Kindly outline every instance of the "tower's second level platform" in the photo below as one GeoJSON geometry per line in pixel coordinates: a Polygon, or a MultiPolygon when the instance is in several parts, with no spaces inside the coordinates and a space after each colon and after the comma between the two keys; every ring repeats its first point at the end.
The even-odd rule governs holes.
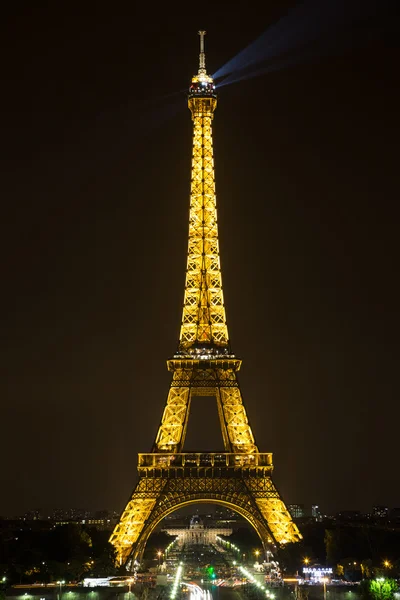
{"type": "Polygon", "coordinates": [[[172,372],[180,369],[193,371],[194,370],[208,370],[221,369],[226,370],[239,371],[242,361],[233,354],[225,347],[218,347],[214,345],[206,345],[194,344],[191,348],[184,350],[180,350],[167,360],[167,364],[168,370],[172,372]]]}
{"type": "Polygon", "coordinates": [[[255,453],[251,454],[239,453],[213,452],[159,453],[139,453],[138,458],[138,470],[140,476],[165,476],[170,477],[203,476],[212,469],[216,476],[227,476],[235,477],[265,475],[273,471],[272,453],[255,453]]]}

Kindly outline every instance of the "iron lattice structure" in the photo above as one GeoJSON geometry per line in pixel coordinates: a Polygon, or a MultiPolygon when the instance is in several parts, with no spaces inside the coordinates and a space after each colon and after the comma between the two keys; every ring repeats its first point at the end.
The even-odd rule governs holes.
{"type": "Polygon", "coordinates": [[[197,502],[211,502],[228,506],[246,518],[256,529],[265,547],[272,543],[282,544],[300,540],[301,536],[272,480],[272,454],[260,453],[254,439],[243,402],[237,376],[241,362],[230,349],[223,295],[219,250],[212,136],[212,122],[217,100],[213,79],[206,72],[204,50],[204,32],[200,32],[200,62],[198,74],[192,78],[188,102],[194,126],[188,252],[183,312],[178,351],[166,364],[172,374],[172,380],[164,411],[151,454],[139,454],[138,470],[139,480],[109,540],[116,548],[119,565],[141,558],[149,535],[163,518],[181,506],[197,502]],[[225,453],[184,453],[183,449],[190,409],[191,399],[195,396],[216,396],[225,453]]]}

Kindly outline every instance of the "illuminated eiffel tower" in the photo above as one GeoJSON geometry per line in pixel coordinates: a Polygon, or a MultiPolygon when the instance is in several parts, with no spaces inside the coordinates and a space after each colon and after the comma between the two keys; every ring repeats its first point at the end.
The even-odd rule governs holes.
{"type": "Polygon", "coordinates": [[[163,518],[180,507],[193,503],[206,502],[223,505],[236,511],[251,523],[259,535],[266,551],[270,544],[283,544],[300,540],[301,536],[271,478],[273,467],[271,453],[260,453],[254,439],[243,403],[237,375],[242,362],[231,352],[224,305],[219,253],[212,134],[212,121],[217,102],[213,79],[205,72],[204,31],[200,31],[200,54],[198,74],[192,78],[188,102],[194,126],[191,185],[188,252],[183,312],[179,345],[176,354],[166,362],[172,374],[172,380],[160,425],[151,453],[138,454],[138,482],[110,539],[116,550],[119,565],[141,559],[149,535],[163,518]],[[225,452],[183,452],[191,401],[194,396],[212,396],[216,398],[225,452]]]}

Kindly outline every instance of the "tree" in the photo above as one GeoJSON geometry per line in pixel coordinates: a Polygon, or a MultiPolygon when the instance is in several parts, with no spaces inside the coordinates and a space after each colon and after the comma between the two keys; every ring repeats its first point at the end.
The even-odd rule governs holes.
{"type": "Polygon", "coordinates": [[[360,589],[361,597],[365,600],[393,600],[394,594],[397,590],[397,582],[393,579],[388,579],[378,578],[380,579],[363,580],[360,585],[360,589]]]}
{"type": "Polygon", "coordinates": [[[365,559],[360,562],[362,574],[363,579],[371,579],[373,574],[372,564],[372,560],[370,559],[365,559]]]}
{"type": "Polygon", "coordinates": [[[340,534],[340,530],[336,529],[326,529],[324,537],[326,552],[326,557],[328,564],[334,564],[341,563],[341,555],[339,547],[340,543],[339,538],[340,534]]]}
{"type": "Polygon", "coordinates": [[[336,566],[336,575],[340,578],[344,578],[344,568],[343,564],[339,563],[336,566]]]}

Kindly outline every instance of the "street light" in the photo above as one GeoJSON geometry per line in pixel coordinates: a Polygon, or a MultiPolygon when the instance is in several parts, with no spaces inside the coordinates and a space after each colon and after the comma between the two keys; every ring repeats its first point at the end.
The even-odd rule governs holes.
{"type": "Polygon", "coordinates": [[[59,600],[61,600],[62,596],[62,585],[66,584],[64,580],[59,580],[61,581],[57,581],[57,584],[59,584],[59,600]]]}
{"type": "Polygon", "coordinates": [[[131,593],[131,587],[133,580],[131,577],[130,579],[128,579],[129,596],[131,593]]]}
{"type": "Polygon", "coordinates": [[[310,561],[309,558],[305,557],[303,560],[304,564],[308,565],[310,561]]]}
{"type": "Polygon", "coordinates": [[[324,590],[324,600],[326,600],[326,584],[328,581],[329,580],[325,577],[324,577],[320,580],[323,582],[324,590]]]}
{"type": "Polygon", "coordinates": [[[157,552],[158,560],[158,566],[160,569],[160,559],[162,555],[162,552],[160,550],[157,552]]]}

